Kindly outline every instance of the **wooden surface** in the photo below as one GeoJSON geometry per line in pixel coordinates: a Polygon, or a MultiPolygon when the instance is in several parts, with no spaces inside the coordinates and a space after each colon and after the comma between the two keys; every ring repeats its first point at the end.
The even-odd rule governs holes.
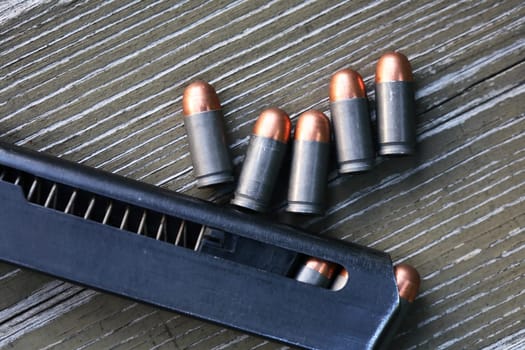
{"type": "MultiPolygon", "coordinates": [[[[395,261],[413,264],[422,275],[421,292],[392,349],[521,349],[525,347],[525,239],[524,192],[525,126],[525,9],[521,1],[317,2],[293,1],[40,1],[19,1],[0,8],[0,137],[4,140],[195,196],[226,202],[233,187],[200,191],[195,185],[181,113],[181,96],[184,86],[196,78],[206,79],[216,86],[223,103],[232,152],[239,170],[255,118],[264,107],[276,106],[286,109],[294,119],[300,112],[314,107],[328,113],[327,86],[331,74],[344,66],[356,69],[363,75],[372,102],[374,66],[379,56],[387,50],[398,49],[410,57],[417,81],[417,157],[379,160],[373,172],[343,177],[332,171],[328,188],[328,211],[325,217],[304,219],[303,225],[312,231],[385,250],[395,261]]],[[[76,286],[0,262],[0,349],[280,349],[284,346],[128,300],[76,286]]]]}

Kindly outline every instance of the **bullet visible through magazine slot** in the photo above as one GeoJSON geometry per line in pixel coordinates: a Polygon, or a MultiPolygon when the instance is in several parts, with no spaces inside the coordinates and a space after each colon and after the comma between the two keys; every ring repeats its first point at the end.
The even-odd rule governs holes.
{"type": "MultiPolygon", "coordinates": [[[[124,231],[140,235],[181,247],[208,254],[290,278],[294,279],[304,257],[297,252],[218,230],[211,227],[134,205],[60,183],[42,178],[29,173],[7,167],[0,167],[0,181],[11,183],[20,187],[27,201],[31,203],[45,208],[117,228],[124,231]]],[[[331,263],[337,271],[342,269],[340,265],[331,263]]],[[[319,287],[329,289],[329,285],[315,285],[319,287]]]]}

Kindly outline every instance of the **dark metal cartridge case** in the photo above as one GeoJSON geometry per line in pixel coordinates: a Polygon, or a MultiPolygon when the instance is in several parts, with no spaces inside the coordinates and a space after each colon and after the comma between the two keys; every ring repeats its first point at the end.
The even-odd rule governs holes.
{"type": "Polygon", "coordinates": [[[383,55],[379,60],[376,69],[376,97],[379,153],[381,155],[409,155],[415,152],[416,135],[415,130],[415,108],[414,85],[412,70],[409,61],[403,54],[396,52],[390,52],[383,55]]]}
{"type": "Polygon", "coordinates": [[[336,265],[316,258],[310,257],[303,266],[302,266],[297,274],[295,279],[301,282],[310,284],[325,288],[327,288],[332,284],[332,280],[335,273],[335,269],[336,265]]]}
{"type": "Polygon", "coordinates": [[[243,207],[257,211],[267,211],[269,206],[277,178],[285,156],[290,135],[291,123],[287,114],[282,110],[275,108],[271,108],[262,112],[255,125],[253,134],[251,136],[250,141],[235,193],[235,195],[230,203],[243,207]]]}
{"type": "Polygon", "coordinates": [[[327,169],[329,152],[330,130],[330,124],[328,119],[322,112],[311,110],[300,115],[296,127],[288,194],[288,202],[287,211],[291,212],[307,214],[322,214],[324,210],[324,200],[327,183],[327,169]]]}
{"type": "Polygon", "coordinates": [[[370,120],[368,109],[368,103],[365,86],[361,76],[355,71],[348,69],[344,69],[334,74],[330,83],[330,103],[331,113],[334,130],[334,135],[337,153],[338,169],[339,173],[348,173],[366,171],[371,169],[374,164],[375,154],[372,139],[370,120]]]}
{"type": "Polygon", "coordinates": [[[227,182],[233,181],[233,169],[226,141],[223,122],[223,117],[219,100],[214,88],[208,83],[202,81],[198,81],[189,85],[185,90],[183,98],[183,102],[184,124],[187,132],[190,152],[198,187],[202,187],[227,182]]]}

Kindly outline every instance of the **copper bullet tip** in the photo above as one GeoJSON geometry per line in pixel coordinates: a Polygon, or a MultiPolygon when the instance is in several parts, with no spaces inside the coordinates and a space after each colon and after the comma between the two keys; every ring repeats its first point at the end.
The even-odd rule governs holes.
{"type": "Polygon", "coordinates": [[[397,52],[387,52],[381,56],[377,64],[376,69],[376,74],[375,79],[376,83],[379,83],[393,81],[414,81],[413,77],[412,70],[410,63],[407,57],[401,53],[397,52]]]}
{"type": "Polygon", "coordinates": [[[182,103],[183,105],[183,115],[188,116],[198,113],[209,111],[217,110],[221,109],[221,105],[214,87],[205,81],[198,80],[188,85],[184,91],[182,103]]]}
{"type": "Polygon", "coordinates": [[[360,74],[353,70],[349,69],[342,69],[334,74],[331,79],[329,87],[329,97],[331,102],[347,99],[358,98],[366,98],[366,88],[362,78],[360,74]]]}
{"type": "Polygon", "coordinates": [[[328,118],[322,112],[315,110],[310,110],[301,114],[298,119],[295,131],[295,139],[300,140],[322,142],[328,143],[330,140],[330,122],[328,118]]]}
{"type": "Polygon", "coordinates": [[[414,301],[418,293],[420,285],[420,276],[415,268],[407,264],[399,264],[394,267],[394,274],[395,276],[400,298],[406,299],[410,302],[414,301]]]}
{"type": "Polygon", "coordinates": [[[286,112],[278,108],[270,108],[262,111],[254,126],[253,134],[259,136],[273,139],[280,142],[287,143],[290,137],[291,126],[291,122],[286,112]]]}
{"type": "Polygon", "coordinates": [[[316,271],[328,279],[332,279],[335,273],[336,268],[336,264],[330,263],[320,259],[312,257],[310,257],[307,261],[305,265],[306,267],[311,269],[312,270],[316,271]]]}

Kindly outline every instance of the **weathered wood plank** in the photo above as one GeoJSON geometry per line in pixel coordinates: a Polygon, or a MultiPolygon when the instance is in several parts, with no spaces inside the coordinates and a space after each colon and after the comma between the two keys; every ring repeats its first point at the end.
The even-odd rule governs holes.
{"type": "Polygon", "coordinates": [[[51,281],[51,277],[25,270],[17,268],[11,265],[3,264],[2,267],[6,267],[6,271],[0,273],[0,287],[2,297],[0,301],[0,316],[0,323],[11,316],[11,314],[4,314],[2,310],[11,306],[20,300],[28,297],[34,293],[40,288],[42,284],[51,281]]]}
{"type": "MultiPolygon", "coordinates": [[[[376,169],[364,175],[338,176],[332,169],[328,191],[328,213],[322,218],[305,218],[301,224],[309,230],[388,251],[396,262],[406,261],[417,267],[423,277],[422,292],[393,347],[401,349],[425,348],[523,348],[524,262],[524,186],[525,8],[519,1],[436,1],[414,2],[224,1],[54,1],[21,13],[0,24],[0,134],[3,139],[199,197],[226,202],[233,188],[196,190],[181,115],[181,95],[185,84],[199,77],[214,83],[223,103],[230,143],[238,169],[242,162],[252,125],[261,109],[276,104],[294,116],[311,107],[328,113],[327,83],[331,74],[344,66],[358,69],[365,79],[369,96],[373,100],[373,77],[376,60],[385,50],[398,49],[410,56],[417,82],[418,155],[407,159],[379,159],[376,169]]],[[[117,297],[98,293],[0,263],[0,348],[93,348],[278,349],[284,346],[117,297]]]]}

